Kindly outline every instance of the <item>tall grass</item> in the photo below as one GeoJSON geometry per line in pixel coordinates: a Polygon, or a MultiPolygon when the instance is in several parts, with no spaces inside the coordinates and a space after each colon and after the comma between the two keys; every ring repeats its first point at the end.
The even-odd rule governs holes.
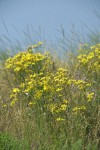
{"type": "Polygon", "coordinates": [[[84,41],[80,46],[81,41],[75,43],[69,42],[73,39],[68,40],[68,43],[63,30],[62,34],[64,39],[60,39],[60,48],[64,50],[64,54],[60,58],[56,56],[52,50],[59,48],[59,47],[51,48],[50,54],[44,52],[50,48],[46,45],[42,46],[42,43],[34,44],[34,43],[25,50],[21,51],[17,54],[17,52],[15,53],[1,52],[0,83],[0,145],[2,150],[7,149],[18,150],[16,149],[43,150],[81,150],[79,149],[88,150],[99,150],[100,146],[100,78],[99,80],[100,73],[100,64],[99,60],[100,56],[100,52],[99,35],[95,42],[95,35],[91,42],[86,42],[86,46],[84,41]],[[75,45],[75,50],[77,50],[77,53],[73,53],[74,43],[75,45]],[[67,56],[65,57],[66,49],[67,51],[67,56]],[[69,48],[70,50],[68,54],[69,48]]]}

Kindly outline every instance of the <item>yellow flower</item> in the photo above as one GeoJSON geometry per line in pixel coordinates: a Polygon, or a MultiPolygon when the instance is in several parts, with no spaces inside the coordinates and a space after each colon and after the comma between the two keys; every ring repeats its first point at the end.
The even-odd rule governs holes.
{"type": "Polygon", "coordinates": [[[13,88],[13,93],[17,93],[21,91],[17,88],[13,88]]]}
{"type": "Polygon", "coordinates": [[[68,102],[68,100],[64,99],[63,101],[66,105],[68,102]]]}
{"type": "Polygon", "coordinates": [[[5,104],[1,107],[6,108],[8,106],[5,104]]]}
{"type": "Polygon", "coordinates": [[[57,118],[56,121],[64,121],[66,119],[61,118],[57,118]]]}
{"type": "Polygon", "coordinates": [[[94,95],[94,93],[91,93],[87,95],[88,101],[91,101],[94,95]]]}
{"type": "Polygon", "coordinates": [[[48,90],[48,89],[47,85],[44,85],[44,91],[48,90]]]}
{"type": "Polygon", "coordinates": [[[36,104],[36,102],[29,102],[28,105],[30,106],[36,104]]]}
{"type": "Polygon", "coordinates": [[[57,87],[56,92],[58,92],[62,90],[62,88],[58,88],[57,87]]]}
{"type": "Polygon", "coordinates": [[[62,109],[62,111],[66,110],[67,106],[66,104],[62,104],[60,108],[61,111],[62,109]]]}
{"type": "Polygon", "coordinates": [[[34,94],[34,98],[36,99],[40,99],[42,95],[43,91],[41,90],[37,90],[36,94],[34,94]]]}
{"type": "Polygon", "coordinates": [[[10,106],[14,106],[17,101],[16,97],[15,99],[12,100],[10,104],[10,106]]]}
{"type": "Polygon", "coordinates": [[[43,45],[43,42],[38,42],[38,43],[31,46],[32,49],[39,47],[41,45],[43,45]]]}
{"type": "Polygon", "coordinates": [[[22,69],[19,67],[15,67],[14,71],[17,72],[18,72],[22,69]]]}
{"type": "Polygon", "coordinates": [[[87,57],[88,60],[92,59],[94,57],[94,53],[92,52],[90,53],[89,54],[87,57]]]}
{"type": "Polygon", "coordinates": [[[48,106],[51,112],[54,113],[56,108],[56,105],[55,104],[51,104],[48,106]]]}
{"type": "Polygon", "coordinates": [[[79,106],[81,107],[77,106],[73,108],[73,111],[84,110],[87,108],[84,106],[79,106]]]}

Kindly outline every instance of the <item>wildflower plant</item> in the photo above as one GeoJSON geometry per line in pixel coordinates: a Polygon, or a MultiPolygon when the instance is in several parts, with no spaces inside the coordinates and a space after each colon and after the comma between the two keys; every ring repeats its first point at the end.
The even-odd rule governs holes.
{"type": "Polygon", "coordinates": [[[90,47],[90,49],[87,54],[81,54],[77,57],[78,59],[80,68],[84,69],[82,70],[85,71],[85,75],[87,75],[89,77],[94,79],[94,76],[95,78],[97,73],[99,76],[100,70],[100,44],[97,44],[97,45],[90,47]]]}
{"type": "MultiPolygon", "coordinates": [[[[67,144],[71,142],[73,143],[78,140],[86,136],[86,140],[93,138],[97,139],[96,133],[99,122],[98,121],[100,109],[100,86],[99,82],[100,70],[100,44],[90,47],[87,52],[81,50],[81,53],[73,59],[73,65],[75,60],[74,71],[68,64],[63,67],[59,66],[59,67],[56,66],[50,53],[46,52],[44,53],[36,52],[35,49],[40,46],[41,46],[41,42],[36,44],[28,47],[26,51],[17,54],[11,57],[6,60],[5,67],[10,76],[11,82],[11,86],[9,100],[8,104],[3,104],[2,109],[10,108],[10,110],[17,109],[27,110],[26,116],[30,118],[33,117],[37,127],[38,123],[38,129],[40,133],[37,139],[37,141],[40,135],[41,140],[41,134],[46,134],[43,127],[45,126],[49,133],[50,128],[51,139],[49,141],[53,138],[57,139],[64,139],[63,143],[66,143],[66,139],[68,139],[67,144]],[[90,134],[92,135],[90,138],[90,134]]],[[[64,149],[61,146],[60,149],[64,149]]]]}
{"type": "MultiPolygon", "coordinates": [[[[22,103],[31,107],[37,107],[34,105],[40,105],[43,110],[48,111],[54,115],[52,116],[56,116],[56,118],[55,119],[60,116],[64,118],[66,117],[66,113],[69,107],[72,111],[75,110],[85,110],[82,108],[86,108],[87,103],[90,102],[93,96],[93,93],[87,94],[91,89],[91,83],[88,82],[81,79],[73,79],[75,78],[69,76],[69,72],[68,69],[60,68],[56,69],[56,71],[53,71],[52,67],[52,63],[53,63],[49,53],[42,54],[40,53],[35,53],[31,50],[35,46],[28,48],[28,50],[15,55],[13,58],[9,58],[6,62],[6,68],[10,70],[13,75],[14,73],[14,81],[18,83],[17,86],[12,89],[10,97],[11,101],[10,105],[12,106],[16,103],[18,102],[19,104],[21,98],[23,97],[23,102],[20,103],[22,103]]],[[[86,54],[77,56],[79,63],[84,69],[84,65],[88,67],[92,67],[87,63],[89,63],[94,60],[98,61],[96,60],[98,59],[94,59],[94,53],[97,52],[96,57],[99,58],[99,52],[97,48],[96,47],[93,54],[93,51],[88,54],[87,53],[88,57],[86,57],[86,54]]],[[[97,68],[99,69],[99,63],[97,68]]]]}
{"type": "MultiPolygon", "coordinates": [[[[33,92],[35,96],[39,87],[39,89],[40,91],[38,92],[40,96],[42,91],[40,89],[43,85],[44,84],[40,81],[44,79],[42,78],[48,74],[49,74],[50,70],[50,66],[52,62],[50,62],[50,57],[48,53],[43,54],[37,53],[34,54],[32,51],[33,50],[29,50],[25,52],[22,52],[16,55],[12,58],[9,58],[6,62],[6,68],[9,69],[12,74],[14,74],[14,81],[18,83],[17,87],[14,87],[12,91],[11,98],[15,96],[15,99],[19,92],[29,96],[30,96],[33,92]]],[[[47,86],[45,85],[47,81],[45,81],[44,86],[47,86]]],[[[47,77],[46,78],[48,81],[47,77]]]]}

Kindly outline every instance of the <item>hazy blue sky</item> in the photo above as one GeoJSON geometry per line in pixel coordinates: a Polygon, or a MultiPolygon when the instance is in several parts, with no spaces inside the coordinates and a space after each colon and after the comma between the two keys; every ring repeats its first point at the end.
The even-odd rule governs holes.
{"type": "Polygon", "coordinates": [[[83,23],[87,25],[92,28],[96,27],[100,22],[100,21],[96,16],[94,12],[95,11],[96,11],[100,12],[100,0],[0,0],[0,36],[4,35],[2,34],[7,34],[4,24],[5,24],[9,32],[11,38],[18,38],[20,41],[20,38],[24,36],[20,33],[26,28],[28,29],[27,25],[31,26],[32,25],[34,30],[38,30],[40,26],[42,31],[41,31],[43,36],[53,39],[59,36],[59,32],[56,30],[60,29],[61,24],[68,33],[70,31],[72,27],[72,23],[74,24],[77,30],[81,30],[85,27],[83,27],[83,23]]]}

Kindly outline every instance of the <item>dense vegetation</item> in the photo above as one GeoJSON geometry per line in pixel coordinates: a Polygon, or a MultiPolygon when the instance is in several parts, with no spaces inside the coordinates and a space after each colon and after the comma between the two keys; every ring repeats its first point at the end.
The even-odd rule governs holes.
{"type": "Polygon", "coordinates": [[[1,150],[16,150],[20,149],[27,150],[99,150],[100,146],[100,43],[92,46],[86,45],[82,45],[79,50],[77,55],[71,54],[70,53],[69,58],[63,61],[54,57],[48,52],[36,52],[35,49],[44,43],[40,42],[36,44],[31,46],[24,51],[16,54],[12,57],[0,62],[0,146],[1,150]]]}

